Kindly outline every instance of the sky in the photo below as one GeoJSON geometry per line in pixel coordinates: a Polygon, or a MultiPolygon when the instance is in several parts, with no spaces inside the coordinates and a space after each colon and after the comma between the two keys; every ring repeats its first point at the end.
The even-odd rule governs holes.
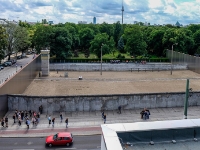
{"type": "MultiPolygon", "coordinates": [[[[42,19],[46,19],[49,21],[53,21],[55,24],[59,23],[72,22],[77,24],[79,20],[80,21],[87,21],[87,23],[93,22],[93,17],[96,16],[96,22],[100,24],[104,22],[111,24],[122,20],[122,14],[121,10],[122,6],[122,0],[0,0],[0,18],[17,21],[19,20],[31,22],[41,22],[42,19]]],[[[153,24],[174,24],[179,20],[180,24],[187,25],[193,23],[200,23],[200,0],[123,0],[124,12],[124,23],[129,24],[133,24],[135,21],[153,24]]]]}

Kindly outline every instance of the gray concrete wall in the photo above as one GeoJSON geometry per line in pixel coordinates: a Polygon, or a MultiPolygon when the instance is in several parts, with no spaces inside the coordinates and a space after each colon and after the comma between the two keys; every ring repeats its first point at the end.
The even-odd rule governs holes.
{"type": "MultiPolygon", "coordinates": [[[[171,64],[167,63],[151,63],[143,64],[127,63],[114,64],[108,63],[103,63],[102,66],[102,70],[105,71],[138,71],[138,69],[141,70],[151,70],[152,72],[152,69],[156,71],[159,70],[170,70],[171,68],[171,64]]],[[[50,70],[53,71],[59,70],[74,71],[100,71],[100,63],[55,63],[51,63],[50,66],[50,70]]],[[[187,69],[187,65],[185,64],[175,64],[177,65],[173,65],[173,69],[176,70],[185,70],[187,69]]]]}
{"type": "MultiPolygon", "coordinates": [[[[94,111],[103,109],[108,110],[116,110],[120,104],[125,109],[137,109],[148,108],[171,107],[184,107],[185,93],[154,93],[152,94],[143,94],[111,95],[102,95],[74,96],[40,97],[35,96],[13,95],[8,95],[8,110],[16,110],[14,109],[22,110],[33,110],[38,111],[39,106],[43,104],[44,112],[50,114],[61,111],[63,112],[86,111],[94,111]]],[[[196,106],[200,105],[200,92],[194,92],[189,99],[189,106],[196,106]]]]}
{"type": "Polygon", "coordinates": [[[8,100],[6,99],[8,99],[7,96],[8,95],[0,95],[0,118],[2,118],[6,113],[8,109],[8,100]]]}

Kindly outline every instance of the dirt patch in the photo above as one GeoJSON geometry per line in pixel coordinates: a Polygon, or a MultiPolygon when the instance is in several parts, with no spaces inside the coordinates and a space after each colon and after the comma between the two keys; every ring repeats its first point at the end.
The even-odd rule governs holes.
{"type": "Polygon", "coordinates": [[[104,72],[101,76],[99,72],[68,72],[68,78],[64,77],[65,72],[59,71],[58,73],[52,71],[48,77],[42,78],[36,78],[30,85],[23,94],[28,95],[46,96],[65,95],[88,95],[111,94],[123,94],[142,93],[179,92],[185,92],[186,86],[186,79],[190,77],[190,87],[195,91],[200,91],[200,74],[195,73],[191,71],[185,70],[183,71],[173,71],[173,75],[170,74],[170,71],[154,72],[104,72]],[[83,80],[78,80],[79,76],[83,76],[83,80]]]}

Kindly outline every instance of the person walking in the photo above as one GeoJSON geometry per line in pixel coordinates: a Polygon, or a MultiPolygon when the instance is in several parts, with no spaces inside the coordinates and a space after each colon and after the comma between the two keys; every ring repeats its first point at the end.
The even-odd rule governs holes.
{"type": "Polygon", "coordinates": [[[1,121],[1,126],[4,127],[4,118],[2,118],[1,121]]]}
{"type": "Polygon", "coordinates": [[[61,123],[63,119],[62,112],[60,112],[60,117],[61,121],[60,121],[61,123]]]}
{"type": "Polygon", "coordinates": [[[24,119],[24,111],[21,112],[21,118],[23,122],[24,119]]]}
{"type": "Polygon", "coordinates": [[[118,108],[118,113],[121,114],[121,104],[118,108]]]}
{"type": "Polygon", "coordinates": [[[48,118],[49,124],[50,126],[51,123],[51,118],[50,114],[48,118]]]}
{"type": "Polygon", "coordinates": [[[5,120],[6,128],[8,128],[8,117],[6,116],[5,120]]]}
{"type": "Polygon", "coordinates": [[[29,129],[30,121],[28,118],[26,121],[27,129],[29,129]]]}
{"type": "Polygon", "coordinates": [[[68,128],[68,119],[67,117],[65,121],[66,125],[66,128],[68,128]]]}
{"type": "Polygon", "coordinates": [[[13,118],[15,124],[16,115],[14,113],[13,118]]]}
{"type": "Polygon", "coordinates": [[[104,119],[103,117],[104,121],[104,125],[106,122],[106,114],[104,114],[104,119]]]}
{"type": "Polygon", "coordinates": [[[104,110],[102,110],[102,119],[104,119],[104,110]]]}
{"type": "Polygon", "coordinates": [[[52,127],[54,127],[55,119],[54,117],[52,120],[52,127]]]}

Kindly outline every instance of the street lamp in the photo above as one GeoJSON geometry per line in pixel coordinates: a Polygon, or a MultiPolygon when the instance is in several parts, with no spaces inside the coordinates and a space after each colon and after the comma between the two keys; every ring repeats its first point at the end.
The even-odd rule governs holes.
{"type": "Polygon", "coordinates": [[[173,60],[173,47],[174,45],[178,45],[178,43],[176,43],[172,45],[171,58],[171,76],[172,74],[172,70],[173,66],[172,68],[173,60]]]}
{"type": "Polygon", "coordinates": [[[102,48],[103,44],[102,42],[101,49],[101,70],[100,75],[102,75],[102,48]]]}
{"type": "Polygon", "coordinates": [[[17,64],[16,66],[16,73],[17,71],[17,64]]]}

